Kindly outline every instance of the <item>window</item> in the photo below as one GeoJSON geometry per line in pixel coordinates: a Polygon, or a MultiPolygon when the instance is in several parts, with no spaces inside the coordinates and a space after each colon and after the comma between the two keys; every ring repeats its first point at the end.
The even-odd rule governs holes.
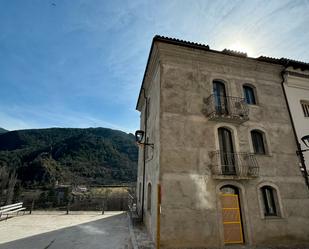
{"type": "Polygon", "coordinates": [[[216,112],[219,114],[228,114],[228,101],[226,93],[225,85],[223,82],[219,81],[215,80],[217,81],[213,81],[213,89],[214,97],[216,112]]]}
{"type": "Polygon", "coordinates": [[[264,139],[263,133],[257,130],[252,130],[254,131],[251,131],[252,142],[255,155],[256,154],[266,154],[264,139]]]}
{"type": "Polygon", "coordinates": [[[245,85],[243,86],[244,94],[245,102],[248,104],[255,105],[256,103],[255,95],[254,93],[254,89],[251,87],[247,85],[245,85]]]}
{"type": "Polygon", "coordinates": [[[151,183],[148,183],[147,199],[147,209],[150,213],[151,211],[151,198],[152,190],[151,183]]]}
{"type": "Polygon", "coordinates": [[[301,104],[304,114],[305,117],[309,117],[309,101],[301,101],[301,104]]]}
{"type": "Polygon", "coordinates": [[[228,194],[232,194],[236,195],[236,194],[238,195],[239,193],[238,188],[235,187],[231,185],[226,185],[220,188],[221,193],[228,194]]]}
{"type": "Polygon", "coordinates": [[[268,186],[265,186],[261,188],[263,200],[264,206],[264,215],[267,216],[277,216],[277,210],[275,201],[275,197],[274,195],[275,191],[272,187],[268,186]]]}

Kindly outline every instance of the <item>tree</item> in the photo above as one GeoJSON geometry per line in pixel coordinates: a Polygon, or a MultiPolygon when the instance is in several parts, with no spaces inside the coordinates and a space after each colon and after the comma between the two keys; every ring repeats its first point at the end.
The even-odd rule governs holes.
{"type": "Polygon", "coordinates": [[[0,170],[0,205],[4,205],[11,204],[14,196],[14,191],[17,180],[16,172],[14,171],[8,172],[10,171],[6,168],[8,167],[1,167],[0,170]]]}

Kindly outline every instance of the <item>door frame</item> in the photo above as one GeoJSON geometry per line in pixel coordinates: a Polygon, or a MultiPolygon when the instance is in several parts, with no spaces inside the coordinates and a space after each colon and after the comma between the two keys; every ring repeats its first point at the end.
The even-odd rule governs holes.
{"type": "Polygon", "coordinates": [[[228,185],[234,186],[234,187],[238,188],[240,212],[241,217],[243,234],[243,238],[244,242],[243,245],[252,245],[252,239],[251,232],[252,230],[250,222],[246,193],[244,188],[240,183],[232,181],[225,181],[219,183],[216,188],[217,211],[218,233],[219,234],[218,239],[218,243],[220,246],[224,246],[228,245],[224,243],[224,236],[222,210],[221,197],[220,199],[221,190],[220,190],[223,186],[228,185]]]}

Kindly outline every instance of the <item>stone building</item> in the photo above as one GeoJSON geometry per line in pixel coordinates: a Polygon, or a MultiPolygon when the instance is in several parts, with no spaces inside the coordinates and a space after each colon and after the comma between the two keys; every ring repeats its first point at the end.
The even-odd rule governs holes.
{"type": "Polygon", "coordinates": [[[283,81],[282,72],[287,66],[294,63],[309,67],[305,63],[277,60],[265,57],[251,58],[245,54],[228,50],[219,51],[211,50],[208,46],[164,37],[156,36],[153,41],[137,104],[137,110],[141,112],[140,125],[142,132],[138,132],[138,136],[144,135],[139,152],[137,195],[137,209],[151,237],[160,248],[220,248],[232,244],[243,244],[247,246],[309,246],[309,192],[299,166],[299,160],[295,152],[297,148],[294,134],[282,85],[283,81]]]}

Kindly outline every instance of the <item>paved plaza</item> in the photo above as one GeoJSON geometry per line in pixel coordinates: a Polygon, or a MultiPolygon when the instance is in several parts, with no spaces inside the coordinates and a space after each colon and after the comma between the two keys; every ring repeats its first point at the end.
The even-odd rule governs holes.
{"type": "Polygon", "coordinates": [[[126,214],[122,212],[105,212],[104,216],[99,213],[73,213],[68,215],[54,212],[50,213],[40,213],[28,214],[21,216],[11,218],[5,221],[0,221],[0,249],[89,249],[131,249],[131,243],[128,222],[128,218],[126,214]]]}

